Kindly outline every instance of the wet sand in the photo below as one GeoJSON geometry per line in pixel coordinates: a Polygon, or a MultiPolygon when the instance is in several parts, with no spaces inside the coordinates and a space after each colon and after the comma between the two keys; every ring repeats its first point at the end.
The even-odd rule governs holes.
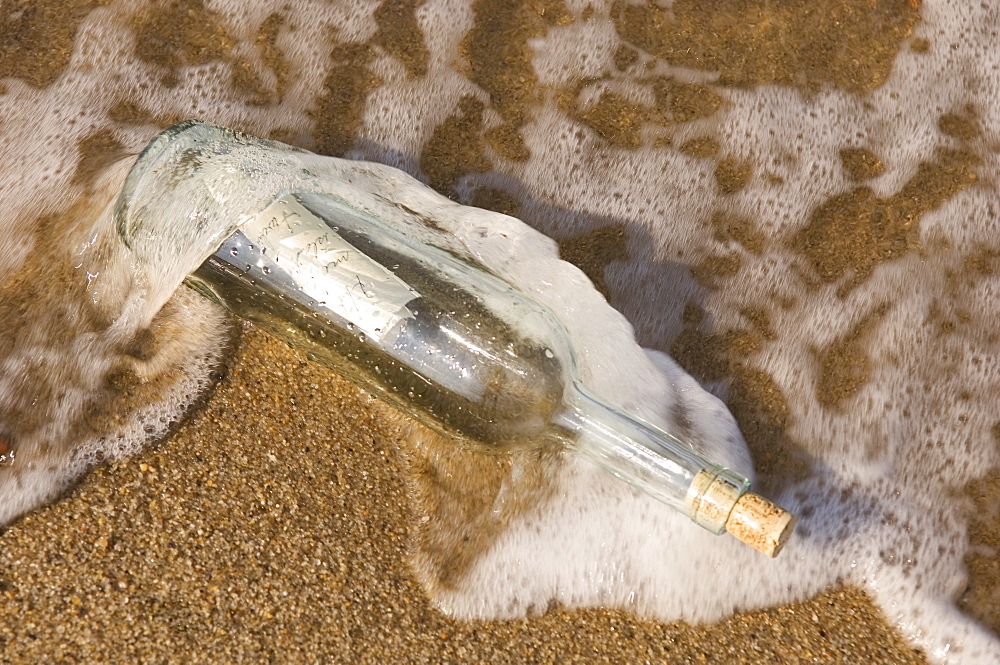
{"type": "Polygon", "coordinates": [[[91,472],[67,497],[14,523],[2,537],[4,564],[0,577],[0,661],[16,663],[379,662],[838,663],[922,663],[923,657],[900,641],[863,593],[849,588],[832,589],[804,603],[736,616],[715,625],[657,624],[620,611],[551,609],[527,620],[468,623],[452,620],[431,607],[407,568],[407,554],[415,519],[404,480],[406,421],[349,384],[256,330],[244,334],[225,376],[209,400],[170,438],[135,458],[91,472]]]}

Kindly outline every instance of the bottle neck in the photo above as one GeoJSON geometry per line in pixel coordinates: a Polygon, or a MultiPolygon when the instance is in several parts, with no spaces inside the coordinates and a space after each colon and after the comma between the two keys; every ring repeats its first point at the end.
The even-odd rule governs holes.
{"type": "Polygon", "coordinates": [[[722,533],[733,507],[750,486],[749,479],[706,458],[676,437],[621,412],[587,393],[585,389],[574,382],[567,390],[564,400],[564,409],[556,418],[557,425],[568,434],[562,435],[572,450],[597,464],[610,473],[685,514],[701,526],[716,534],[722,533]]]}

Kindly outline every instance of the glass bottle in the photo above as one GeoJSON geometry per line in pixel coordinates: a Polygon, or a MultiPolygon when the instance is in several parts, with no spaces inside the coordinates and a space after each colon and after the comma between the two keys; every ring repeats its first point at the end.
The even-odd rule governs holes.
{"type": "MultiPolygon", "coordinates": [[[[117,231],[139,259],[186,271],[192,284],[233,311],[458,443],[497,453],[528,446],[563,445],[681,512],[712,533],[728,532],[774,557],[792,532],[796,518],[750,491],[747,478],[708,459],[672,435],[617,410],[589,393],[577,378],[573,347],[566,331],[550,311],[483,268],[463,258],[429,220],[405,208],[400,216],[379,215],[353,199],[336,159],[191,120],[166,130],[147,146],[127,178],[115,211],[117,231]]],[[[400,183],[413,182],[399,172],[400,183]]]]}

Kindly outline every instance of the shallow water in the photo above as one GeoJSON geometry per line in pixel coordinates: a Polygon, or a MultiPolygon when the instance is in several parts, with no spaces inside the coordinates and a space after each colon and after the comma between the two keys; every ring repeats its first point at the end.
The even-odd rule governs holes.
{"type": "MultiPolygon", "coordinates": [[[[472,502],[462,484],[428,491],[420,473],[414,479],[429,518],[413,561],[437,605],[460,617],[516,616],[548,606],[614,606],[659,619],[709,620],[806,597],[836,582],[865,588],[902,634],[939,661],[992,662],[996,636],[953,608],[969,583],[962,605],[996,629],[994,558],[998,409],[996,402],[997,223],[995,218],[997,57],[990,44],[999,21],[993,9],[957,3],[843,2],[816,16],[808,3],[788,3],[779,11],[754,3],[699,9],[696,3],[676,2],[671,12],[632,4],[426,3],[410,5],[295,3],[273,14],[267,4],[180,2],[152,12],[121,1],[104,6],[39,2],[8,13],[3,40],[18,46],[0,60],[4,91],[2,256],[5,357],[3,435],[18,454],[66,454],[82,441],[126,441],[103,454],[125,454],[163,433],[203,388],[221,339],[191,332],[192,320],[219,324],[201,302],[182,295],[158,316],[158,304],[180,281],[140,274],[124,259],[83,283],[75,257],[90,245],[129,159],[162,126],[194,116],[324,152],[396,165],[461,201],[514,214],[557,240],[633,325],[641,345],[667,352],[728,405],[748,442],[761,489],[802,516],[797,538],[775,563],[708,534],[578,462],[558,458],[486,473],[467,460],[454,463],[483,493],[472,502]],[[198,358],[179,373],[176,358],[198,358]],[[982,572],[966,583],[966,566],[982,572]],[[472,531],[474,546],[458,545],[472,531]]],[[[656,409],[647,381],[618,376],[623,364],[600,339],[585,341],[594,382],[635,409],[656,409]]],[[[495,247],[483,246],[482,255],[523,276],[495,247]]],[[[573,300],[568,315],[585,321],[590,310],[573,300]]]]}

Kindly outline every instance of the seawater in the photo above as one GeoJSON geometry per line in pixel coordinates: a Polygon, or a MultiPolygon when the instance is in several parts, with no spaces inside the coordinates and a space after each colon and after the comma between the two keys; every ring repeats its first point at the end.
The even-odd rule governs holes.
{"type": "MultiPolygon", "coordinates": [[[[753,457],[759,488],[801,517],[794,542],[772,563],[729,539],[715,537],[578,460],[563,460],[554,490],[512,522],[447,590],[433,587],[433,570],[419,569],[440,608],[461,617],[508,617],[551,604],[621,606],[647,617],[704,621],[806,597],[835,582],[868,590],[894,626],[939,662],[990,663],[1000,649],[995,635],[955,608],[970,544],[968,486],[997,466],[997,241],[997,9],[963,3],[837,3],[820,19],[749,2],[735,17],[696,4],[556,3],[541,13],[528,3],[428,2],[394,16],[378,3],[190,2],[164,7],[124,1],[47,18],[16,11],[7,19],[18,53],[3,60],[0,356],[0,435],[17,456],[0,471],[0,518],[3,522],[53,496],[93,462],[128,454],[167,432],[211,382],[211,368],[223,358],[227,330],[219,311],[181,286],[184,271],[169,264],[146,267],[116,241],[112,203],[133,157],[162,127],[191,116],[328,153],[397,166],[462,202],[509,211],[567,247],[584,247],[582,263],[618,311],[611,310],[578,270],[555,260],[557,244],[510,217],[453,210],[411,183],[388,192],[387,199],[438,216],[480,262],[552,306],[574,335],[587,383],[640,416],[685,433],[740,469],[753,457]],[[610,227],[625,234],[612,262],[586,244],[610,227]],[[504,15],[508,29],[491,34],[487,17],[504,15]],[[720,30],[731,38],[727,51],[712,50],[720,30]]],[[[386,186],[358,164],[359,187],[386,186]]]]}

